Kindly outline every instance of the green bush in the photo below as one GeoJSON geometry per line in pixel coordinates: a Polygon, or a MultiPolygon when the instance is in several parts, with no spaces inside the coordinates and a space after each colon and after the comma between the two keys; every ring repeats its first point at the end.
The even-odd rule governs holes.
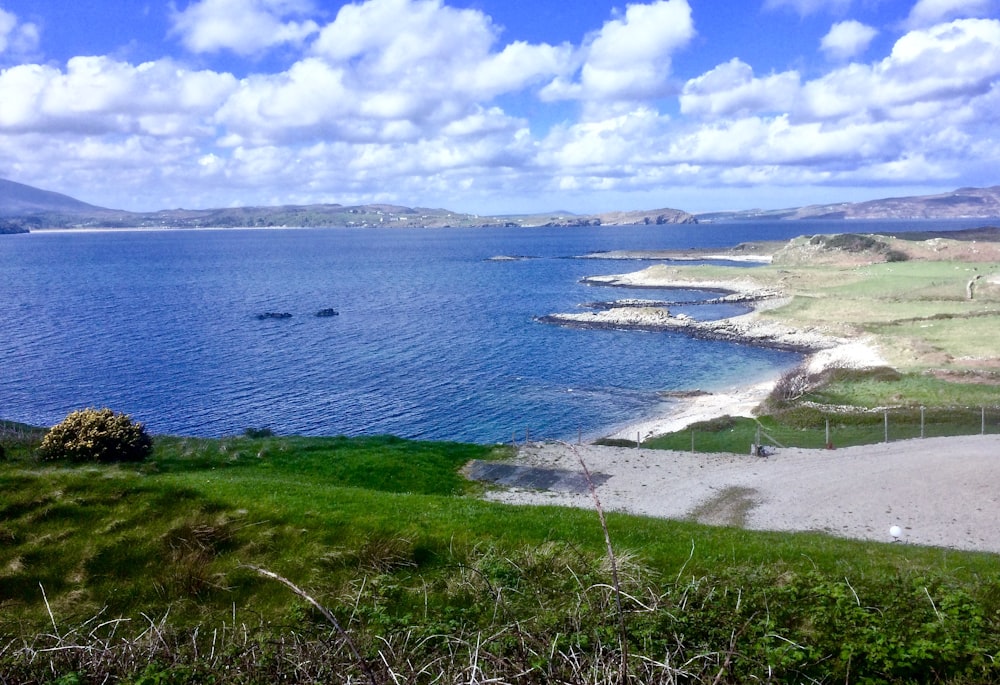
{"type": "Polygon", "coordinates": [[[60,423],[47,432],[39,448],[39,454],[43,460],[67,460],[73,462],[97,462],[104,463],[143,461],[152,452],[152,440],[141,423],[132,421],[130,416],[107,409],[89,408],[72,412],[60,423]]]}

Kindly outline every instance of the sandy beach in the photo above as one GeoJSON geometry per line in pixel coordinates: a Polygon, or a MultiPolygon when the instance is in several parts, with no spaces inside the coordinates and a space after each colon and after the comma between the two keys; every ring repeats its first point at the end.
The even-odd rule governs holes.
{"type": "MultiPolygon", "coordinates": [[[[829,450],[782,448],[765,457],[750,456],[750,445],[745,454],[704,454],[594,445],[531,444],[520,447],[516,459],[501,466],[473,465],[469,475],[504,486],[486,493],[488,499],[516,504],[557,505],[592,508],[594,504],[582,475],[581,458],[592,473],[602,505],[608,511],[774,531],[813,531],[847,538],[1000,553],[1000,528],[995,523],[1000,510],[1000,435],[921,439],[829,450]],[[897,540],[889,532],[898,526],[897,540]]],[[[684,282],[685,287],[719,289],[752,297],[755,312],[706,324],[671,316],[664,308],[617,308],[601,312],[550,316],[551,323],[587,327],[616,327],[664,330],[677,327],[695,335],[720,336],[757,344],[797,348],[809,353],[803,364],[808,374],[832,367],[867,368],[887,365],[872,338],[841,338],[820,330],[797,330],[759,317],[759,312],[782,301],[784,293],[762,291],[753,284],[739,281],[684,282]]],[[[750,417],[778,380],[774,380],[681,399],[666,405],[663,415],[625,426],[608,436],[633,441],[683,429],[693,423],[725,415],[750,417]]],[[[656,266],[636,273],[594,278],[603,284],[634,287],[674,285],[672,272],[656,266]]]]}
{"type": "MultiPolygon", "coordinates": [[[[1000,528],[995,524],[1000,506],[1000,434],[911,440],[829,450],[782,448],[763,458],[742,454],[705,454],[633,448],[553,443],[523,445],[505,472],[482,477],[506,486],[486,493],[488,499],[516,504],[557,505],[592,508],[593,502],[582,476],[581,458],[593,475],[602,505],[608,511],[774,531],[814,531],[847,538],[891,542],[890,527],[899,526],[901,543],[1000,553],[1000,528]]],[[[744,388],[682,399],[662,416],[621,429],[612,437],[634,439],[683,429],[692,423],[724,415],[749,416],[774,385],[771,381],[744,388]]],[[[814,353],[804,363],[811,372],[831,365],[872,366],[882,363],[876,351],[862,340],[814,353]]]]}
{"type": "MultiPolygon", "coordinates": [[[[588,445],[547,444],[521,447],[514,465],[581,474],[580,457],[599,483],[597,493],[605,510],[664,518],[692,520],[708,524],[741,526],[749,529],[783,531],[814,531],[847,538],[891,542],[890,527],[901,527],[900,543],[1000,553],[1000,528],[995,524],[1000,505],[1000,435],[930,438],[830,450],[780,449],[766,458],[731,454],[706,454],[588,445]]],[[[542,504],[593,508],[593,500],[579,480],[562,478],[543,490],[514,486],[488,491],[486,498],[514,504],[542,504]]]]}

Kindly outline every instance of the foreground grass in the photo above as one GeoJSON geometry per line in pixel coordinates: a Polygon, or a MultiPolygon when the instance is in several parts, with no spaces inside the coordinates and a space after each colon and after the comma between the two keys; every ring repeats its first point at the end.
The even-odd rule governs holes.
{"type": "Polygon", "coordinates": [[[1000,679],[1000,575],[995,556],[898,545],[865,544],[810,534],[771,534],[617,515],[606,517],[616,556],[624,621],[620,622],[603,534],[595,512],[539,507],[514,507],[481,501],[459,470],[468,459],[503,456],[492,447],[404,441],[392,438],[230,438],[219,440],[160,438],[148,463],[125,467],[41,467],[31,459],[30,439],[6,443],[8,458],[0,467],[0,682],[477,682],[493,678],[508,682],[744,682],[755,678],[775,682],[980,682],[1000,679]],[[302,597],[250,567],[268,568],[293,582],[331,611],[342,633],[302,597]]]}

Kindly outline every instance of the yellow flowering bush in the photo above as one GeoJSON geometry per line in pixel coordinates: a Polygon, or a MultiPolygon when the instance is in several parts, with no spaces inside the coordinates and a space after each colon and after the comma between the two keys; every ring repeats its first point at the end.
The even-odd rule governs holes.
{"type": "Polygon", "coordinates": [[[72,412],[60,423],[49,430],[43,439],[38,452],[43,460],[66,460],[74,462],[98,462],[105,463],[142,461],[152,452],[152,440],[142,423],[132,421],[129,415],[114,412],[107,408],[99,409],[89,408],[72,412]]]}

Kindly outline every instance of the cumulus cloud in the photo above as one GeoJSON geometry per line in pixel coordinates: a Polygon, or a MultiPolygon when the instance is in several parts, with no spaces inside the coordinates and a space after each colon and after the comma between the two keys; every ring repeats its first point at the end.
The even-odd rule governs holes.
{"type": "Polygon", "coordinates": [[[313,9],[309,0],[196,0],[180,11],[173,10],[171,17],[174,32],[188,49],[197,53],[207,53],[228,50],[244,56],[253,55],[282,44],[301,44],[320,29],[314,20],[295,21],[292,17],[301,17],[313,9]]]}
{"type": "Polygon", "coordinates": [[[959,18],[967,18],[987,15],[994,4],[993,0],[918,0],[910,12],[904,24],[909,28],[924,28],[938,22],[959,18]]]}
{"type": "MultiPolygon", "coordinates": [[[[658,0],[628,6],[576,45],[503,41],[503,32],[483,11],[450,6],[443,0],[367,0],[345,5],[321,25],[309,22],[304,0],[244,0],[240,5],[253,20],[224,34],[208,23],[181,29],[182,19],[222,17],[228,0],[200,0],[175,13],[179,35],[196,51],[235,50],[255,54],[280,44],[300,46],[300,57],[280,71],[254,71],[241,78],[164,59],[134,65],[108,56],[74,57],[65,63],[21,64],[0,71],[0,171],[66,191],[102,178],[133,207],[334,201],[463,202],[474,209],[478,198],[528,196],[551,191],[577,194],[651,192],[669,185],[819,184],[953,178],[971,169],[989,177],[1000,154],[996,112],[1000,110],[1000,19],[932,20],[898,38],[890,53],[861,62],[875,30],[852,20],[835,23],[819,47],[836,62],[779,71],[757,71],[744,53],[674,86],[672,61],[695,35],[689,0],[658,0]],[[662,99],[679,89],[676,109],[662,99]],[[544,118],[529,122],[522,112],[542,112],[544,118]],[[273,28],[270,38],[260,38],[260,26],[273,28]]],[[[775,0],[768,4],[805,13],[822,11],[818,2],[775,0]]],[[[22,25],[0,14],[0,34],[7,43],[22,25]]],[[[87,193],[87,201],[122,206],[122,202],[87,193]]]]}
{"type": "Polygon", "coordinates": [[[36,24],[21,22],[15,14],[6,11],[0,6],[0,58],[5,54],[17,56],[32,54],[37,50],[40,38],[39,28],[36,24]]]}
{"type": "Polygon", "coordinates": [[[855,20],[849,20],[834,24],[829,31],[821,40],[820,49],[832,60],[845,60],[853,58],[865,52],[871,42],[878,33],[876,29],[855,20]]]}
{"type": "Polygon", "coordinates": [[[72,57],[64,71],[52,66],[35,64],[18,65],[0,72],[0,131],[105,133],[112,134],[186,135],[203,134],[208,130],[207,122],[236,85],[234,77],[209,71],[190,71],[169,60],[145,63],[135,66],[106,57],[72,57]]]}
{"type": "Polygon", "coordinates": [[[464,91],[469,98],[490,98],[499,94],[520,89],[565,71],[570,63],[571,47],[514,42],[495,52],[500,32],[488,16],[477,10],[452,8],[437,0],[369,0],[361,4],[345,5],[331,24],[324,26],[311,51],[332,64],[349,68],[357,82],[367,84],[368,88],[402,93],[412,100],[432,100],[445,93],[455,96],[464,91]]]}
{"type": "Polygon", "coordinates": [[[581,49],[581,65],[578,78],[571,80],[558,78],[542,91],[543,97],[549,100],[570,99],[605,102],[632,101],[661,97],[667,93],[673,53],[687,45],[695,35],[691,9],[687,0],[658,0],[649,4],[632,4],[627,6],[624,16],[607,22],[581,49]]]}
{"type": "Polygon", "coordinates": [[[755,78],[751,66],[734,57],[730,62],[718,66],[701,76],[690,80],[684,86],[680,97],[681,113],[707,118],[713,118],[767,112],[782,112],[794,107],[800,92],[800,75],[794,71],[773,74],[763,78],[755,78]]]}
{"type": "Polygon", "coordinates": [[[901,118],[926,117],[931,110],[938,112],[951,108],[956,101],[963,101],[983,95],[995,87],[1000,74],[1000,20],[967,19],[910,32],[899,39],[888,57],[870,66],[852,65],[832,72],[805,85],[800,116],[821,119],[864,116],[874,118],[901,118]]]}
{"type": "Polygon", "coordinates": [[[858,182],[894,183],[906,178],[957,178],[972,168],[988,176],[989,159],[1000,151],[1000,142],[994,126],[1000,102],[1000,21],[991,19],[963,19],[907,33],[897,41],[888,57],[870,64],[851,63],[806,81],[795,71],[756,77],[751,67],[736,58],[686,82],[680,98],[682,112],[688,119],[657,141],[667,151],[668,165],[688,164],[699,168],[699,177],[721,183],[840,183],[852,178],[858,182]]]}
{"type": "Polygon", "coordinates": [[[709,118],[787,113],[794,120],[829,122],[845,118],[860,119],[910,118],[953,107],[955,102],[978,97],[993,89],[1000,76],[1000,20],[967,19],[908,33],[897,41],[888,57],[870,65],[856,63],[837,68],[818,78],[800,83],[797,71],[774,74],[762,78],[754,76],[750,66],[737,58],[685,83],[680,99],[682,113],[709,118]]]}
{"type": "MultiPolygon", "coordinates": [[[[438,0],[369,0],[362,4],[345,5],[330,24],[324,26],[310,49],[311,55],[281,74],[248,76],[218,114],[218,120],[232,133],[231,143],[332,138],[366,142],[431,138],[453,124],[477,116],[484,104],[503,94],[520,91],[566,71],[572,60],[571,47],[513,42],[497,50],[499,32],[487,15],[475,10],[450,8],[438,0]]],[[[489,117],[495,127],[498,117],[495,112],[489,117]]]]}

